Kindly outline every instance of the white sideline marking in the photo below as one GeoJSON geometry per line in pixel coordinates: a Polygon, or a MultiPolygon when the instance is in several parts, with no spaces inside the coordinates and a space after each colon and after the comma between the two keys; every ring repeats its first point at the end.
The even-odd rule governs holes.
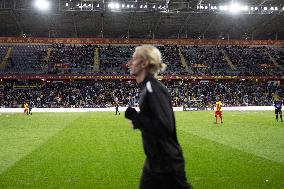
{"type": "MultiPolygon", "coordinates": [[[[115,111],[115,107],[111,107],[109,108],[34,108],[33,107],[32,112],[113,112],[115,111]]],[[[272,106],[245,106],[241,107],[222,107],[222,110],[225,111],[261,111],[274,110],[274,107],[272,106]]],[[[0,108],[0,112],[5,113],[23,113],[23,108],[0,108]]],[[[181,107],[173,107],[173,110],[176,111],[183,111],[183,108],[181,107]]],[[[127,107],[119,107],[119,111],[125,111],[127,107]]],[[[138,111],[139,111],[139,108],[137,107],[134,108],[138,111]]],[[[213,113],[213,109],[208,111],[212,111],[213,113]]]]}

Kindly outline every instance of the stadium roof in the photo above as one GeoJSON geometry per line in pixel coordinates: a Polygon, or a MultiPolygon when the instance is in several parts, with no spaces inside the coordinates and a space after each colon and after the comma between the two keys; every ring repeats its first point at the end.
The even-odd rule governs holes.
{"type": "Polygon", "coordinates": [[[91,0],[87,1],[65,0],[49,0],[51,4],[50,10],[45,12],[35,9],[33,0],[0,0],[0,36],[18,36],[25,35],[35,37],[95,37],[118,38],[203,38],[258,39],[284,39],[284,4],[283,0],[239,0],[238,3],[252,7],[258,7],[258,11],[247,11],[243,13],[235,14],[210,9],[209,6],[215,5],[219,8],[220,5],[225,5],[229,1],[221,0],[156,0],[135,0],[129,1],[91,0]],[[117,2],[120,6],[132,3],[137,8],[129,9],[110,9],[108,4],[112,2],[117,2]],[[89,2],[94,7],[100,6],[98,9],[86,9],[82,8],[86,4],[87,7],[89,2]],[[156,9],[138,9],[141,5],[150,7],[157,6],[156,9]],[[166,6],[166,10],[157,10],[158,5],[166,6]],[[259,11],[267,5],[268,11],[259,11]],[[277,7],[277,11],[271,11],[270,7],[277,7]],[[81,8],[76,9],[77,4],[81,6],[81,8]]]}

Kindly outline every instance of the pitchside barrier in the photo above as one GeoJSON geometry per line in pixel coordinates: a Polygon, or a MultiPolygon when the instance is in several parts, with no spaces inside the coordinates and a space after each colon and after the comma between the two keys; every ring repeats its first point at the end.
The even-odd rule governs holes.
{"type": "MultiPolygon", "coordinates": [[[[32,112],[115,112],[115,107],[111,107],[107,108],[34,108],[33,107],[32,112]]],[[[276,109],[272,106],[242,106],[240,107],[223,107],[222,110],[225,111],[268,111],[276,109]]],[[[21,113],[23,112],[23,108],[0,108],[0,112],[3,113],[21,113]]],[[[174,111],[184,111],[183,108],[184,107],[173,107],[174,111]]],[[[125,111],[127,107],[119,107],[119,111],[125,111]]],[[[207,110],[213,111],[212,109],[207,108],[207,110]]],[[[136,107],[136,110],[139,111],[139,109],[140,108],[136,107]]]]}

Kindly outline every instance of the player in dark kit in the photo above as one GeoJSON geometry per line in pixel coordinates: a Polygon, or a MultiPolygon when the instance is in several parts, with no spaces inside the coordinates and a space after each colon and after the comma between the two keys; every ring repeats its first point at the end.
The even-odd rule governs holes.
{"type": "Polygon", "coordinates": [[[119,107],[117,102],[115,106],[116,112],[115,116],[116,115],[119,114],[120,116],[120,113],[118,109],[119,107]]]}
{"type": "Polygon", "coordinates": [[[164,68],[165,68],[165,64],[162,63],[161,53],[156,47],[148,45],[144,45],[136,48],[132,58],[129,62],[130,72],[136,79],[142,91],[139,103],[140,112],[138,113],[134,108],[130,107],[126,108],[125,117],[130,120],[133,128],[141,130],[144,150],[146,156],[142,176],[140,182],[140,189],[190,189],[193,187],[187,182],[185,170],[185,163],[182,151],[177,138],[174,113],[172,108],[170,95],[166,87],[154,78],[154,75],[164,68]]]}
{"type": "Polygon", "coordinates": [[[275,109],[276,121],[278,121],[278,113],[280,116],[281,122],[283,122],[282,115],[282,104],[283,104],[282,100],[278,99],[280,100],[275,101],[274,104],[275,109]]]}
{"type": "Polygon", "coordinates": [[[29,111],[28,111],[31,116],[32,114],[32,109],[33,107],[31,101],[28,105],[29,111]]]}

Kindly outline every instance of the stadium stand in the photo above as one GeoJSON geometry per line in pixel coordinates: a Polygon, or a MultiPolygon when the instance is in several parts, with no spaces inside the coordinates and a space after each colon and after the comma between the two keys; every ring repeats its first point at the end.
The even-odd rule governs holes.
{"type": "MultiPolygon", "coordinates": [[[[2,60],[0,69],[2,73],[42,73],[65,74],[98,74],[121,75],[128,75],[128,70],[126,64],[134,50],[135,46],[131,45],[120,46],[116,45],[97,46],[95,45],[75,45],[54,44],[50,45],[13,45],[9,46],[3,45],[0,46],[0,59],[2,60]]],[[[167,64],[168,68],[163,75],[185,75],[189,74],[194,75],[245,75],[250,76],[254,75],[263,76],[283,75],[284,71],[283,48],[277,48],[258,47],[240,46],[192,46],[160,45],[157,47],[161,50],[163,57],[163,61],[167,64]]]]}
{"type": "MultiPolygon", "coordinates": [[[[37,108],[56,108],[63,107],[67,108],[74,107],[90,108],[107,107],[111,107],[117,101],[122,106],[137,105],[139,98],[140,89],[134,81],[129,80],[121,81],[117,80],[81,81],[66,82],[60,81],[49,82],[41,81],[27,81],[23,82],[15,81],[9,81],[2,83],[3,87],[0,91],[1,93],[1,107],[12,108],[20,107],[24,101],[32,102],[37,108]]],[[[205,82],[203,81],[175,80],[164,80],[163,82],[169,90],[172,97],[172,103],[174,107],[187,105],[192,100],[199,100],[200,104],[197,106],[210,108],[215,102],[217,97],[221,97],[225,106],[271,106],[276,95],[284,93],[284,87],[271,82],[243,81],[236,80],[210,81],[205,82]]]]}

